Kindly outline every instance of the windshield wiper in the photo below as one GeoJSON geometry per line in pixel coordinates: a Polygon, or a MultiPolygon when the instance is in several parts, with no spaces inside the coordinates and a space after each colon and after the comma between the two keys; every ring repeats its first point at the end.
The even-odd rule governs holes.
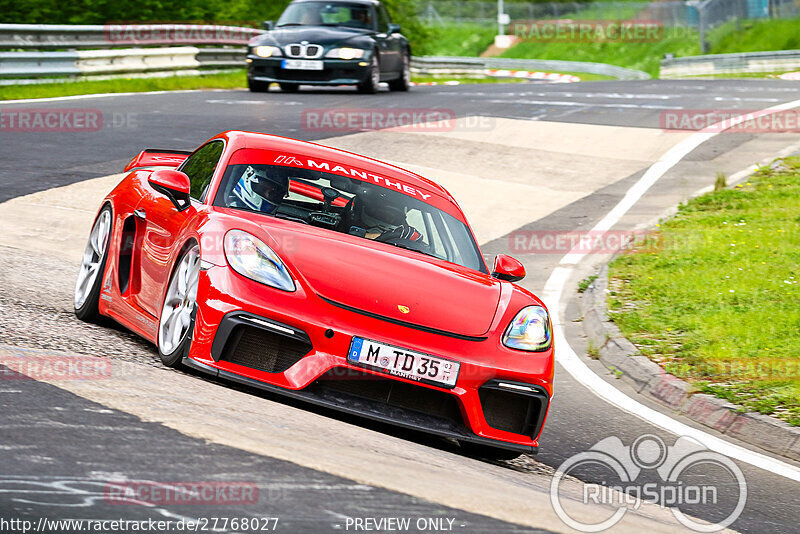
{"type": "Polygon", "coordinates": [[[276,28],[295,26],[303,26],[306,24],[298,23],[283,23],[285,24],[277,25],[276,28]]]}

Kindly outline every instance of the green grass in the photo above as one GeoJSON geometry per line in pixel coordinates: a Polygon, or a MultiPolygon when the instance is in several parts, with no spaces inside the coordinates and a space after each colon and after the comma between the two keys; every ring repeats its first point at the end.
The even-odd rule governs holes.
{"type": "MultiPolygon", "coordinates": [[[[699,35],[695,30],[684,28],[665,28],[663,39],[656,42],[628,42],[624,43],[604,42],[539,42],[533,41],[521,42],[503,53],[502,57],[541,59],[555,59],[606,63],[643,71],[658,78],[660,62],[666,53],[670,53],[677,57],[700,55],[699,35]]],[[[783,20],[733,21],[712,30],[708,37],[711,54],[800,49],[800,19],[781,19],[783,20]]],[[[722,78],[766,77],[773,73],[748,73],[716,76],[722,78]]],[[[589,15],[575,18],[590,19],[589,15]]]]}
{"type": "Polygon", "coordinates": [[[454,24],[443,26],[426,26],[425,30],[427,35],[425,40],[420,42],[412,42],[412,53],[419,56],[424,55],[449,56],[478,56],[486,50],[494,41],[494,37],[497,32],[496,27],[492,25],[470,24],[454,24]]]}
{"type": "Polygon", "coordinates": [[[617,258],[610,266],[609,310],[613,320],[642,353],[664,366],[669,372],[695,383],[699,390],[711,393],[755,411],[776,416],[800,427],[800,241],[800,158],[787,158],[776,170],[762,169],[742,186],[701,196],[680,207],[678,214],[657,228],[659,249],[640,248],[617,258]]]}
{"type": "Polygon", "coordinates": [[[743,21],[732,21],[712,31],[709,36],[710,50],[711,54],[800,49],[800,19],[773,19],[775,20],[743,21]]]}
{"type": "Polygon", "coordinates": [[[29,85],[0,86],[0,100],[55,97],[88,94],[130,92],[140,92],[170,90],[207,89],[229,89],[246,87],[245,71],[243,69],[220,74],[212,74],[200,76],[174,76],[162,78],[122,78],[110,80],[94,81],[75,81],[29,85]]]}
{"type": "Polygon", "coordinates": [[[583,293],[592,285],[597,278],[597,275],[591,275],[581,280],[578,284],[578,292],[583,293]]]}
{"type": "MultiPolygon", "coordinates": [[[[197,76],[174,76],[163,78],[125,78],[97,81],[73,81],[23,85],[0,86],[0,101],[7,100],[57,97],[89,94],[204,89],[237,89],[246,88],[246,79],[244,70],[226,73],[197,76]]],[[[458,81],[463,84],[480,83],[516,83],[528,81],[519,79],[485,78],[478,79],[451,77],[415,76],[411,80],[420,83],[435,81],[441,83],[451,80],[458,81]]],[[[577,75],[584,81],[596,81],[612,78],[582,73],[563,73],[577,75]]]]}
{"type": "Polygon", "coordinates": [[[654,77],[658,77],[661,59],[669,52],[677,56],[695,55],[700,53],[699,40],[695,31],[683,29],[674,31],[666,29],[664,38],[655,42],[567,42],[559,41],[551,42],[533,41],[521,42],[504,52],[500,57],[566,60],[605,63],[643,71],[654,77]]]}

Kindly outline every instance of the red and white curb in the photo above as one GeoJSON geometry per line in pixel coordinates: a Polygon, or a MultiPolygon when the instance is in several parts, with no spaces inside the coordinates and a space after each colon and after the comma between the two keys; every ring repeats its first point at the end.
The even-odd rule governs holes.
{"type": "Polygon", "coordinates": [[[776,76],[781,79],[788,80],[800,81],[800,71],[796,72],[786,73],[776,76]]]}
{"type": "MultiPolygon", "coordinates": [[[[547,81],[553,83],[568,83],[581,81],[579,76],[557,73],[551,73],[536,71],[514,70],[492,69],[488,69],[483,72],[487,77],[506,78],[525,79],[547,81]]],[[[445,81],[441,82],[421,82],[423,83],[411,82],[412,86],[458,85],[463,82],[458,81],[445,81]]]]}
{"type": "Polygon", "coordinates": [[[411,86],[425,86],[446,85],[460,85],[461,81],[451,80],[450,81],[438,82],[411,82],[411,86]]]}
{"type": "Polygon", "coordinates": [[[564,83],[579,82],[580,78],[574,75],[555,73],[549,73],[537,71],[517,70],[491,69],[486,70],[487,75],[492,77],[515,78],[521,78],[535,80],[544,80],[556,83],[564,83]]]}

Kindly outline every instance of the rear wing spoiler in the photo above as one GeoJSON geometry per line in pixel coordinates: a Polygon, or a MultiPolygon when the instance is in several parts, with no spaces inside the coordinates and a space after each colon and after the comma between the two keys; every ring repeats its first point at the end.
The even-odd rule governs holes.
{"type": "Polygon", "coordinates": [[[132,159],[125,167],[124,172],[128,172],[136,169],[152,167],[168,167],[175,168],[185,161],[192,152],[188,151],[152,149],[145,149],[132,159]]]}

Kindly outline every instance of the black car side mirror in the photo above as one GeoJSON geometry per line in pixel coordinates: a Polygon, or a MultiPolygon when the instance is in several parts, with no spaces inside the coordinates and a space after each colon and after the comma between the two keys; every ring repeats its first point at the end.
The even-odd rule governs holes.
{"type": "Polygon", "coordinates": [[[183,211],[191,205],[190,196],[191,183],[189,178],[185,173],[175,170],[167,169],[153,171],[148,180],[151,187],[168,197],[173,204],[179,211],[183,211]]]}
{"type": "Polygon", "coordinates": [[[262,23],[262,29],[264,29],[266,31],[271,31],[273,28],[273,21],[271,20],[267,20],[262,23]]]}
{"type": "Polygon", "coordinates": [[[396,33],[401,33],[401,26],[398,24],[392,23],[388,23],[388,28],[387,35],[390,35],[396,33]]]}

